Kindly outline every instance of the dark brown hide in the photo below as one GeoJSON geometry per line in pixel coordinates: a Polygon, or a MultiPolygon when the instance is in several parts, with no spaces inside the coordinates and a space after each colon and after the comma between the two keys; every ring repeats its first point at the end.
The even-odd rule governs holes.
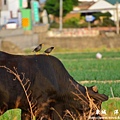
{"type": "MultiPolygon", "coordinates": [[[[0,53],[0,66],[5,66],[15,72],[14,67],[15,67],[22,80],[24,77],[23,84],[25,83],[27,79],[29,79],[31,84],[30,85],[28,92],[28,94],[31,92],[30,100],[35,104],[36,109],[33,110],[34,113],[37,119],[41,118],[42,117],[50,118],[53,120],[60,120],[59,115],[62,117],[66,120],[70,119],[69,117],[65,117],[64,115],[66,109],[70,111],[76,115],[77,117],[78,113],[75,111],[78,111],[82,117],[84,111],[89,111],[89,104],[88,99],[86,96],[86,91],[85,87],[76,82],[70,75],[65,68],[61,62],[56,58],[52,56],[42,55],[30,55],[26,56],[22,55],[12,55],[7,53],[1,52],[0,53]],[[78,94],[81,99],[79,101],[75,94],[78,94]],[[23,78],[23,74],[24,72],[24,76],[23,78]],[[58,116],[57,111],[59,114],[58,116]]],[[[30,116],[29,107],[25,94],[22,88],[20,82],[16,79],[15,81],[15,76],[7,71],[4,67],[0,67],[0,110],[4,112],[9,109],[16,108],[16,107],[21,109],[22,111],[22,120],[30,120],[30,116]]],[[[108,98],[106,95],[100,94],[97,92],[93,91],[92,87],[88,87],[88,92],[91,98],[93,98],[96,104],[100,107],[102,102],[107,100],[108,98]]],[[[26,87],[27,89],[27,84],[26,87]]]]}

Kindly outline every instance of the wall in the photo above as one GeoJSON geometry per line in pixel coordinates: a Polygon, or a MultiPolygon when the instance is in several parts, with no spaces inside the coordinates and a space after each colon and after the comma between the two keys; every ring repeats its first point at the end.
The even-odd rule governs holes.
{"type": "Polygon", "coordinates": [[[91,37],[94,36],[92,37],[97,36],[100,34],[99,31],[100,30],[88,29],[82,28],[84,29],[80,28],[82,29],[78,29],[74,28],[76,29],[72,29],[68,28],[70,29],[63,29],[62,32],[59,31],[55,29],[53,29],[50,31],[48,31],[48,36],[51,37],[82,37],[89,36],[91,37]]]}
{"type": "Polygon", "coordinates": [[[20,52],[20,50],[17,51],[16,48],[18,48],[22,50],[26,49],[30,49],[32,50],[40,43],[44,43],[44,47],[43,50],[48,47],[53,46],[57,49],[54,50],[57,51],[60,47],[60,49],[69,50],[82,50],[80,51],[95,49],[119,49],[120,51],[120,35],[114,35],[116,34],[111,32],[104,34],[104,33],[101,35],[89,37],[87,35],[83,37],[70,37],[72,36],[66,37],[55,37],[57,36],[49,37],[47,34],[47,32],[49,25],[46,25],[42,26],[35,26],[33,30],[31,31],[24,31],[23,29],[9,30],[4,30],[0,31],[0,41],[1,47],[0,49],[4,51],[9,51],[13,53],[16,52],[14,51],[20,52]]]}
{"type": "Polygon", "coordinates": [[[25,49],[29,49],[33,50],[33,48],[34,48],[39,44],[39,40],[41,40],[42,39],[43,41],[46,35],[46,33],[48,29],[49,25],[43,25],[41,26],[35,26],[34,25],[33,30],[27,31],[22,30],[24,29],[17,29],[9,30],[5,29],[0,31],[0,49],[7,52],[14,53],[23,53],[21,52],[25,49]]]}
{"type": "Polygon", "coordinates": [[[7,23],[8,19],[10,19],[11,18],[10,13],[10,11],[1,11],[1,24],[0,22],[1,25],[5,25],[7,23]]]}
{"type": "Polygon", "coordinates": [[[45,40],[41,39],[40,42],[44,42],[46,46],[54,46],[56,48],[69,49],[73,50],[71,49],[76,50],[85,50],[89,49],[87,50],[94,49],[116,49],[120,50],[120,35],[117,36],[118,35],[112,36],[109,37],[105,36],[89,37],[47,37],[43,39],[45,40]]]}

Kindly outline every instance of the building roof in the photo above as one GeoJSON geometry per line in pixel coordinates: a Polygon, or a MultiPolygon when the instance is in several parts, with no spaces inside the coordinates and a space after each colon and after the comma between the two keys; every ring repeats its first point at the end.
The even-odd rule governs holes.
{"type": "Polygon", "coordinates": [[[120,2],[120,0],[105,0],[108,2],[114,5],[115,4],[118,2],[119,4],[120,2]]]}
{"type": "Polygon", "coordinates": [[[108,2],[105,0],[99,0],[96,2],[91,1],[93,2],[81,2],[79,5],[80,10],[74,10],[70,12],[73,13],[78,13],[76,12],[84,13],[88,13],[99,12],[103,10],[113,10],[117,8],[112,4],[108,2]]]}
{"type": "Polygon", "coordinates": [[[79,5],[80,10],[86,10],[96,2],[91,1],[93,2],[80,2],[79,5]]]}
{"type": "Polygon", "coordinates": [[[89,10],[96,9],[115,9],[115,6],[105,0],[100,0],[94,4],[90,7],[89,6],[89,10]]]}

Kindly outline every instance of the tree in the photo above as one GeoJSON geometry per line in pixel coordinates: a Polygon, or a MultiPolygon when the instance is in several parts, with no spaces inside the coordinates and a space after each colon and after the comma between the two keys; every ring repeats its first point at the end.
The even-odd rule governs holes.
{"type": "MultiPolygon", "coordinates": [[[[60,0],[47,0],[45,4],[44,10],[45,9],[46,9],[48,13],[48,14],[52,14],[57,17],[59,17],[59,8],[60,10],[59,6],[60,0]]],[[[63,0],[63,16],[64,16],[68,13],[73,9],[73,4],[72,0],[63,0]]]]}
{"type": "Polygon", "coordinates": [[[72,2],[74,6],[78,6],[78,0],[72,0],[72,2]]]}

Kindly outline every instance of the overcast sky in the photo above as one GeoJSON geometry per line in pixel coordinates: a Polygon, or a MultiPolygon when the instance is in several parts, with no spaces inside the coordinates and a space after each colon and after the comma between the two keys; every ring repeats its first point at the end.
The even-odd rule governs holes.
{"type": "Polygon", "coordinates": [[[42,3],[46,1],[47,0],[38,0],[42,3]]]}

